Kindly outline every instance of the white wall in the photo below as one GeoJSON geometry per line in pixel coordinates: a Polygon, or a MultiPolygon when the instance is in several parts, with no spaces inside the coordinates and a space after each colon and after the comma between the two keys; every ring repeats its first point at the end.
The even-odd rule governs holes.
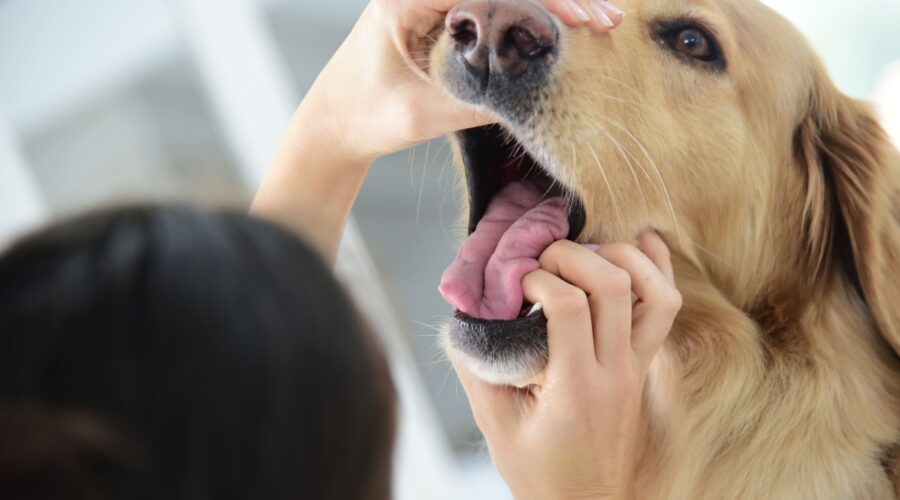
{"type": "Polygon", "coordinates": [[[857,0],[849,1],[827,0],[762,0],[787,17],[807,36],[828,68],[833,79],[844,92],[859,98],[871,98],[878,75],[887,64],[900,57],[900,0],[857,0]]]}

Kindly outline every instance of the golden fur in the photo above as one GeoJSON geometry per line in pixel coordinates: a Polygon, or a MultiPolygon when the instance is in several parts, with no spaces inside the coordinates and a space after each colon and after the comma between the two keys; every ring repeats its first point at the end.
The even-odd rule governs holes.
{"type": "MultiPolygon", "coordinates": [[[[670,245],[685,306],[652,370],[645,391],[646,444],[635,467],[635,497],[649,499],[893,499],[900,495],[900,160],[866,105],[838,93],[805,41],[790,24],[756,0],[624,0],[618,3],[629,13],[624,25],[603,37],[580,30],[563,31],[560,58],[540,114],[511,133],[562,182],[582,197],[589,218],[581,242],[627,241],[647,225],[660,229],[670,245]],[[715,33],[727,57],[727,73],[718,74],[691,66],[666,51],[649,33],[657,20],[687,16],[700,19],[715,33]]],[[[432,61],[443,61],[449,44],[444,36],[433,49],[432,61]]]]}

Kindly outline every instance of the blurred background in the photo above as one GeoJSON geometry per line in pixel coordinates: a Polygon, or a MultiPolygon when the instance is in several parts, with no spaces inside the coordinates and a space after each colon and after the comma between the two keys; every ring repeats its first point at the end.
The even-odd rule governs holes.
{"type": "MultiPolygon", "coordinates": [[[[363,9],[363,0],[0,0],[0,244],[46,220],[93,207],[138,200],[187,200],[198,205],[246,208],[287,118],[363,9]]],[[[454,256],[458,211],[456,183],[446,142],[440,139],[378,162],[363,188],[338,266],[388,341],[403,402],[397,472],[397,498],[407,500],[452,498],[501,499],[509,497],[490,465],[458,383],[436,345],[436,328],[450,312],[436,290],[441,272],[454,256]]],[[[877,101],[885,125],[900,144],[900,0],[859,0],[850,4],[833,0],[773,0],[766,2],[790,17],[815,45],[841,89],[854,96],[877,101]]]]}

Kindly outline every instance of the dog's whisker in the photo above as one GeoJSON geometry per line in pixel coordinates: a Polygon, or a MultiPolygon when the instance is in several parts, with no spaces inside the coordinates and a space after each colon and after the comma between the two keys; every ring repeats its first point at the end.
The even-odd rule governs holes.
{"type": "MultiPolygon", "coordinates": [[[[614,193],[611,183],[602,164],[593,147],[588,144],[587,146],[595,160],[606,185],[608,189],[616,216],[616,220],[621,221],[622,217],[615,194],[614,193]]],[[[573,144],[573,150],[574,148],[574,142],[573,144]]]]}
{"type": "Polygon", "coordinates": [[[647,106],[640,102],[629,101],[623,98],[603,92],[588,90],[576,90],[575,92],[583,93],[588,95],[602,98],[608,100],[618,102],[630,107],[636,111],[642,112],[647,110],[647,106]]]}
{"type": "MultiPolygon", "coordinates": [[[[662,191],[656,180],[651,176],[644,164],[645,162],[637,158],[630,150],[631,149],[623,146],[623,149],[626,154],[637,166],[641,171],[641,173],[647,180],[657,193],[659,193],[662,197],[662,191]]],[[[607,131],[608,136],[618,144],[622,144],[614,140],[610,132],[598,122],[595,122],[596,126],[601,127],[607,131]]],[[[603,117],[596,117],[609,122],[610,120],[603,117]]],[[[648,163],[647,167],[649,167],[648,163]]]]}
{"type": "Polygon", "coordinates": [[[616,66],[611,66],[600,64],[587,64],[585,67],[591,70],[610,71],[617,71],[626,73],[633,74],[632,70],[628,68],[616,66]]]}
{"type": "Polygon", "coordinates": [[[711,251],[694,240],[687,238],[690,243],[705,254],[716,259],[730,269],[734,269],[734,266],[724,258],[717,254],[711,251]]]}
{"type": "MultiPolygon", "coordinates": [[[[547,197],[554,189],[557,185],[563,183],[555,176],[550,176],[551,183],[541,197],[542,199],[547,197]]],[[[574,155],[575,153],[575,144],[573,140],[572,144],[573,158],[573,168],[576,163],[577,159],[574,155]]],[[[567,189],[566,191],[564,188],[563,192],[566,192],[566,196],[568,197],[567,189]]]]}
{"type": "Polygon", "coordinates": [[[613,143],[619,153],[624,159],[631,173],[638,190],[639,195],[641,199],[645,214],[650,214],[649,204],[645,195],[642,183],[641,183],[636,170],[633,164],[633,155],[624,148],[619,141],[614,138],[608,130],[599,123],[589,120],[588,124],[594,131],[600,133],[613,143]]]}
{"type": "Polygon", "coordinates": [[[625,89],[635,94],[639,94],[641,92],[635,88],[633,83],[629,83],[618,79],[613,77],[606,74],[593,74],[592,77],[595,78],[599,78],[621,85],[625,89]]]}
{"type": "MultiPolygon", "coordinates": [[[[446,369],[445,375],[441,383],[437,392],[437,397],[440,397],[446,384],[449,379],[452,372],[454,371],[452,367],[450,367],[447,371],[446,369]]],[[[449,362],[449,357],[447,360],[448,364],[449,362]]]]}
{"type": "Polygon", "coordinates": [[[681,241],[682,235],[675,210],[665,182],[655,162],[642,142],[635,137],[629,130],[611,119],[604,117],[600,117],[612,125],[618,128],[630,137],[643,153],[646,157],[658,180],[662,189],[664,197],[670,213],[674,227],[674,231],[681,241]]]}
{"type": "MultiPolygon", "coordinates": [[[[644,94],[637,88],[635,83],[630,83],[602,74],[600,75],[594,75],[594,77],[617,84],[615,87],[616,91],[623,90],[627,91],[629,95],[637,97],[643,97],[644,94]]],[[[601,88],[586,86],[570,86],[571,92],[582,93],[590,95],[602,95],[605,90],[613,90],[613,87],[599,87],[601,88]]]]}
{"type": "Polygon", "coordinates": [[[647,108],[643,104],[629,101],[623,98],[616,96],[608,94],[603,94],[602,97],[608,100],[612,100],[626,105],[638,111],[642,111],[647,108]]]}
{"type": "Polygon", "coordinates": [[[415,223],[419,225],[420,219],[422,202],[425,185],[425,180],[427,176],[429,161],[429,153],[431,144],[431,140],[427,140],[425,148],[425,159],[418,192],[418,193],[415,223]]]}
{"type": "Polygon", "coordinates": [[[425,374],[429,374],[436,368],[440,366],[445,365],[449,363],[449,358],[445,355],[435,354],[434,359],[431,361],[422,364],[422,368],[425,374]]]}
{"type": "MultiPolygon", "coordinates": [[[[600,89],[581,87],[576,87],[571,89],[573,93],[601,96],[605,96],[616,95],[614,94],[610,94],[600,89]]],[[[642,97],[643,95],[640,91],[635,89],[630,85],[629,85],[624,82],[620,82],[617,80],[614,81],[623,85],[621,89],[617,87],[617,92],[622,89],[628,92],[625,95],[635,97],[642,97]]],[[[646,105],[637,101],[634,105],[639,106],[646,110],[646,105]]],[[[608,87],[607,87],[607,90],[614,90],[608,87]]]]}
{"type": "MultiPolygon", "coordinates": [[[[441,229],[447,243],[452,247],[454,246],[454,242],[446,226],[444,219],[444,210],[445,208],[452,190],[448,189],[441,189],[442,197],[438,212],[438,216],[441,229]]],[[[440,170],[439,178],[439,182],[442,182],[445,178],[448,165],[450,165],[453,159],[453,154],[448,147],[444,162],[440,170]]],[[[454,176],[454,181],[458,183],[458,178],[454,176]]],[[[445,141],[445,145],[450,144],[445,141]]]]}
{"type": "Polygon", "coordinates": [[[416,185],[414,177],[415,167],[414,167],[416,151],[417,146],[413,146],[408,149],[409,177],[410,181],[410,187],[415,191],[416,185]]]}

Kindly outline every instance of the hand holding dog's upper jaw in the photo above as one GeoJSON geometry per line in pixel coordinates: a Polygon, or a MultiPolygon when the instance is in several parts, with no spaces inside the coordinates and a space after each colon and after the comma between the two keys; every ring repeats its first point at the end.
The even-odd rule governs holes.
{"type": "MultiPolygon", "coordinates": [[[[308,115],[318,117],[314,121],[331,128],[340,140],[349,165],[369,163],[377,158],[452,132],[496,122],[496,117],[488,110],[465,103],[455,98],[433,80],[427,71],[428,48],[443,24],[446,14],[458,4],[461,0],[374,0],[368,5],[349,36],[317,80],[304,102],[317,111],[308,115]]],[[[605,8],[589,7],[589,1],[580,10],[585,17],[575,15],[566,0],[542,0],[545,5],[571,27],[585,25],[603,34],[621,23],[623,19],[609,3],[602,0],[592,2],[605,8]],[[605,15],[609,25],[599,21],[598,15],[605,15]]]]}
{"type": "Polygon", "coordinates": [[[638,245],[617,244],[603,245],[595,253],[567,240],[560,241],[548,248],[540,258],[542,268],[526,276],[522,283],[528,302],[541,303],[548,322],[549,361],[540,385],[522,389],[487,384],[468,372],[462,364],[452,359],[471,403],[475,418],[487,441],[493,460],[517,499],[629,498],[635,451],[639,446],[642,389],[653,359],[666,338],[681,307],[681,296],[677,291],[668,249],[656,232],[644,232],[638,238],[638,245]]]}
{"type": "MultiPolygon", "coordinates": [[[[350,34],[318,77],[291,120],[251,208],[251,213],[274,220],[305,236],[331,263],[335,260],[343,228],[370,164],[379,157],[455,131],[487,124],[496,121],[492,113],[457,100],[433,81],[416,59],[427,56],[416,52],[442,23],[447,12],[462,0],[373,0],[367,7],[350,34]]],[[[576,15],[572,9],[572,0],[540,0],[570,26],[585,25],[597,32],[606,32],[621,23],[622,17],[603,0],[577,0],[582,16],[576,15]],[[610,23],[599,22],[600,5],[607,11],[610,23]]]]}

